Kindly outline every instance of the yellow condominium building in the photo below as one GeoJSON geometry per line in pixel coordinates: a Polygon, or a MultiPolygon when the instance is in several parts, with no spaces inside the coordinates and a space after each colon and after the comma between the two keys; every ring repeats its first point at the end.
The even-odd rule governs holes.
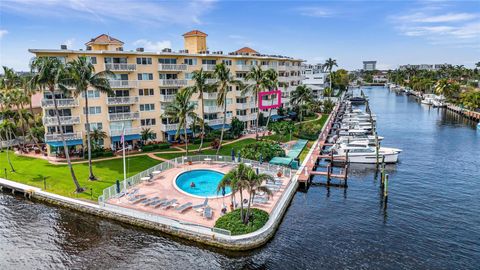
{"type": "MultiPolygon", "coordinates": [[[[121,128],[125,126],[125,140],[130,145],[135,145],[140,139],[141,130],[148,127],[152,130],[157,141],[173,141],[178,125],[169,119],[161,117],[168,103],[173,101],[174,96],[180,88],[193,85],[192,72],[201,68],[207,72],[213,72],[216,64],[224,63],[238,80],[242,80],[253,65],[258,65],[265,69],[273,68],[278,71],[282,94],[282,103],[285,108],[290,106],[289,95],[301,81],[301,66],[302,60],[278,55],[263,55],[248,47],[226,54],[220,51],[208,51],[206,33],[196,30],[184,34],[184,49],[177,52],[167,49],[157,52],[146,52],[142,47],[135,50],[126,50],[122,41],[104,34],[87,41],[85,50],[70,50],[63,44],[60,49],[29,49],[37,57],[57,57],[66,63],[82,55],[87,56],[97,71],[109,70],[115,73],[115,78],[110,81],[111,88],[115,91],[113,95],[102,94],[92,89],[88,91],[89,107],[85,108],[84,97],[65,96],[61,93],[44,92],[42,102],[43,120],[46,130],[45,141],[51,148],[62,146],[54,113],[52,95],[56,95],[68,145],[79,150],[85,142],[85,113],[87,109],[92,130],[100,129],[106,132],[108,137],[100,142],[104,148],[120,149],[121,128]]],[[[254,104],[254,99],[251,94],[241,95],[241,89],[231,85],[227,98],[227,125],[234,116],[244,123],[247,128],[255,124],[258,111],[254,104]]],[[[216,104],[217,92],[204,94],[205,113],[202,118],[214,129],[221,129],[223,125],[223,112],[216,104]]],[[[194,94],[193,102],[200,105],[202,101],[198,99],[198,94],[194,94]]],[[[276,115],[276,110],[272,110],[271,115],[276,115]]],[[[201,106],[197,106],[199,116],[201,106]]]]}

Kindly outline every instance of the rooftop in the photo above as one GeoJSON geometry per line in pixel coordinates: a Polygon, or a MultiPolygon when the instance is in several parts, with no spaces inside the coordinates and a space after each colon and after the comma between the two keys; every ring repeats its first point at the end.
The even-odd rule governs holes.
{"type": "Polygon", "coordinates": [[[121,41],[106,34],[102,34],[92,39],[88,42],[84,44],[88,46],[90,45],[93,44],[116,44],[121,45],[125,44],[121,41]]]}

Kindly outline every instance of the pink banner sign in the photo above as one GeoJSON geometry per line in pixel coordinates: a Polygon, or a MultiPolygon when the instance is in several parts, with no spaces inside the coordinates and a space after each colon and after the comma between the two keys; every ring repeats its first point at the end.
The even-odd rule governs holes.
{"type": "Polygon", "coordinates": [[[281,107],[281,90],[272,90],[274,91],[260,92],[259,93],[259,108],[262,110],[271,109],[275,109],[281,107]],[[269,99],[268,102],[270,104],[265,105],[263,104],[264,100],[261,98],[268,95],[276,95],[277,99],[277,103],[275,105],[272,101],[271,105],[269,99]]]}

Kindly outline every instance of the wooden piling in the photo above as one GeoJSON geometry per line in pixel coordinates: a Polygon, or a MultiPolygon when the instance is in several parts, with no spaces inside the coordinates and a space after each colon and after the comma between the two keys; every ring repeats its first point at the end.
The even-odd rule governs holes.
{"type": "Polygon", "coordinates": [[[330,185],[331,177],[331,166],[332,168],[331,164],[328,164],[327,167],[327,185],[330,185]]]}
{"type": "Polygon", "coordinates": [[[387,174],[385,175],[384,186],[384,191],[383,193],[384,197],[388,197],[388,181],[389,175],[387,174]]]}

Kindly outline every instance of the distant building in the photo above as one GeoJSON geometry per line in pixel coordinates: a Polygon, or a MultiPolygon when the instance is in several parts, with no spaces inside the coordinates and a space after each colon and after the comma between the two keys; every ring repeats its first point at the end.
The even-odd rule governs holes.
{"type": "Polygon", "coordinates": [[[303,84],[307,86],[312,89],[313,98],[317,100],[321,98],[327,83],[328,73],[324,72],[322,64],[317,64],[313,65],[302,65],[303,84]]]}
{"type": "Polygon", "coordinates": [[[366,71],[372,71],[376,70],[376,65],[377,61],[363,61],[363,70],[366,71]]]}

